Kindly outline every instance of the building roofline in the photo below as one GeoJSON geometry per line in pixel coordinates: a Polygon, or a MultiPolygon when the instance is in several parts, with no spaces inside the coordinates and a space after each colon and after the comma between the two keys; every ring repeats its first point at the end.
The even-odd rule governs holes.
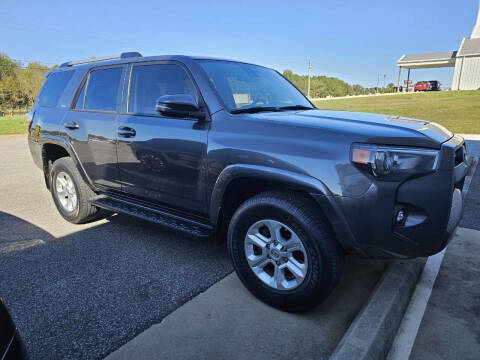
{"type": "MultiPolygon", "coordinates": [[[[480,55],[480,38],[473,38],[463,37],[462,42],[458,51],[459,57],[473,56],[477,56],[480,55]],[[477,44],[472,46],[474,46],[474,50],[469,52],[463,53],[464,49],[463,49],[467,41],[470,42],[474,43],[476,42],[477,44]],[[476,50],[475,48],[476,45],[476,50]]],[[[467,51],[469,51],[470,50],[465,50],[467,51]]]]}
{"type": "Polygon", "coordinates": [[[417,54],[404,54],[397,62],[397,66],[410,68],[435,67],[437,64],[439,67],[452,66],[455,64],[457,51],[446,51],[444,52],[427,53],[417,54]]]}

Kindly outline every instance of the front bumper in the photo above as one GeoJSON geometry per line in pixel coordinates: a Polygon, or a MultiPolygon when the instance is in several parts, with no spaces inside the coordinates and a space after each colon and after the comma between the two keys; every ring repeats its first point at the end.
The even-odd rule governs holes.
{"type": "Polygon", "coordinates": [[[444,249],[448,243],[462,216],[463,210],[463,198],[462,191],[465,178],[468,168],[464,149],[464,140],[459,137],[455,137],[442,145],[438,169],[433,173],[417,178],[410,179],[402,183],[382,182],[374,182],[367,192],[360,197],[350,197],[336,196],[335,199],[344,216],[353,238],[345,247],[347,251],[367,258],[409,258],[430,256],[444,249]],[[394,226],[394,209],[399,206],[405,207],[408,215],[406,222],[400,226],[394,226]],[[459,151],[463,153],[459,160],[459,151]]]}

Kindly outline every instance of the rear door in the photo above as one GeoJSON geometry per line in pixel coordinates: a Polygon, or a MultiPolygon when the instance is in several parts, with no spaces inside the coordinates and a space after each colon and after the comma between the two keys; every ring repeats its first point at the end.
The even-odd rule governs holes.
{"type": "Polygon", "coordinates": [[[193,118],[176,118],[161,116],[155,110],[156,99],[162,95],[183,94],[190,94],[203,103],[191,76],[183,65],[175,62],[155,62],[153,63],[135,63],[131,65],[129,77],[129,88],[126,97],[125,113],[120,115],[117,122],[118,142],[117,153],[123,192],[160,205],[202,213],[206,213],[205,190],[205,161],[209,123],[202,123],[193,118]]]}
{"type": "Polygon", "coordinates": [[[110,189],[120,189],[116,149],[116,130],[115,123],[121,106],[122,90],[126,65],[93,68],[85,77],[78,91],[72,108],[66,115],[61,125],[67,134],[71,143],[87,174],[96,187],[110,189]]]}

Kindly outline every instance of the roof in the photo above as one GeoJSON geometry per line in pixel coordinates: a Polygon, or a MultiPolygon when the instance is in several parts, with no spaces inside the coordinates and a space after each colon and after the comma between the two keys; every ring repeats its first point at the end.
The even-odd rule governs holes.
{"type": "Polygon", "coordinates": [[[403,55],[403,56],[399,61],[405,62],[416,61],[423,61],[440,60],[449,59],[453,57],[455,57],[455,51],[447,51],[445,52],[424,53],[422,54],[413,54],[403,55]]]}
{"type": "Polygon", "coordinates": [[[445,52],[440,52],[417,54],[411,54],[403,55],[397,62],[398,66],[408,68],[424,68],[435,67],[454,66],[457,53],[456,51],[447,51],[445,52]]]}
{"type": "Polygon", "coordinates": [[[85,68],[89,69],[93,67],[111,65],[120,65],[126,63],[151,62],[152,61],[179,61],[186,64],[197,61],[206,60],[225,61],[241,63],[265,67],[265,66],[255,64],[246,62],[220,58],[198,56],[176,55],[169,55],[149,56],[145,57],[135,52],[123,53],[129,55],[122,57],[122,54],[118,55],[98,58],[92,58],[84,60],[67,62],[63,63],[60,67],[47,73],[48,75],[53,72],[65,71],[73,68],[77,69],[81,68],[85,68]]]}
{"type": "Polygon", "coordinates": [[[464,38],[461,45],[459,50],[457,56],[480,55],[480,38],[464,38]]]}

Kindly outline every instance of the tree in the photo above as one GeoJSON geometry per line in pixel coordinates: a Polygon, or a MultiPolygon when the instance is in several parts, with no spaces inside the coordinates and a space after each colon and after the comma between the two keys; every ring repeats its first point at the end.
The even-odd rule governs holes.
{"type": "MultiPolygon", "coordinates": [[[[354,95],[355,93],[354,89],[347,83],[337,78],[324,76],[312,76],[311,78],[310,93],[312,97],[325,97],[329,95],[334,96],[354,95]]],[[[290,70],[284,70],[283,75],[290,81],[305,95],[308,93],[308,76],[295,74],[290,70]]]]}
{"type": "Polygon", "coordinates": [[[30,63],[25,69],[21,63],[11,60],[6,53],[0,53],[0,111],[4,112],[15,109],[28,107],[32,105],[45,79],[44,75],[50,68],[37,62],[30,63]]]}
{"type": "Polygon", "coordinates": [[[48,67],[44,66],[37,62],[33,62],[28,65],[26,69],[22,70],[19,75],[19,80],[24,93],[27,97],[29,103],[32,104],[41,88],[45,79],[45,74],[49,69],[48,67]]]}
{"type": "Polygon", "coordinates": [[[365,92],[365,87],[364,89],[361,85],[357,84],[353,84],[355,85],[352,85],[352,89],[353,89],[355,95],[363,95],[365,92]]]}

